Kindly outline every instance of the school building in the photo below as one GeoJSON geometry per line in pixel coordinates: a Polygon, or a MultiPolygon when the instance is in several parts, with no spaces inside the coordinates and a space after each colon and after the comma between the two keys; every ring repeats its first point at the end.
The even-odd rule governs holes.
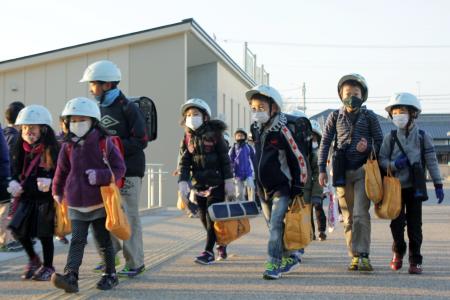
{"type": "MultiPolygon", "coordinates": [[[[179,143],[184,130],[179,126],[180,114],[179,109],[183,102],[192,97],[201,98],[207,101],[211,108],[213,117],[222,118],[228,125],[230,134],[238,127],[248,128],[250,124],[250,111],[245,96],[245,91],[255,85],[255,80],[238,65],[193,19],[187,19],[177,23],[42,53],[0,62],[0,108],[2,112],[11,101],[21,101],[27,104],[40,104],[46,106],[52,113],[54,120],[54,129],[58,132],[58,118],[65,104],[69,99],[79,96],[91,97],[86,83],[79,83],[85,68],[93,62],[103,59],[108,59],[116,63],[121,70],[123,79],[118,87],[128,96],[147,96],[154,100],[158,111],[158,139],[150,144],[146,151],[147,163],[162,164],[161,168],[165,173],[162,178],[163,205],[174,205],[176,201],[177,179],[169,174],[175,169],[179,143]]],[[[144,178],[141,202],[141,206],[147,206],[147,186],[144,178]]],[[[154,194],[158,195],[158,187],[156,183],[154,194]]]]}

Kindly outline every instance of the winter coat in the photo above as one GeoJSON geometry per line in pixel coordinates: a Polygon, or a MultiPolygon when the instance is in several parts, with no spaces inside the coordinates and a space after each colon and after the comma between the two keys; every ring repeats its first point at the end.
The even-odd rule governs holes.
{"type": "MultiPolygon", "coordinates": [[[[399,178],[402,188],[412,187],[412,180],[410,177],[410,170],[407,166],[399,171],[395,166],[395,160],[403,154],[398,145],[395,142],[394,144],[391,156],[391,132],[385,136],[383,141],[379,155],[379,159],[381,167],[386,170],[388,166],[395,172],[395,176],[399,178]]],[[[419,161],[422,165],[421,141],[422,137],[420,135],[418,127],[414,124],[410,130],[408,136],[406,136],[406,129],[397,129],[397,137],[407,155],[409,161],[411,165],[419,161]]],[[[442,184],[439,167],[431,137],[426,132],[424,135],[424,151],[425,165],[429,172],[434,184],[442,184]]]]}
{"type": "Polygon", "coordinates": [[[234,177],[240,180],[244,180],[249,177],[253,177],[253,163],[255,159],[255,153],[253,148],[245,142],[241,144],[236,142],[230,150],[229,154],[234,172],[234,177]]]}
{"type": "Polygon", "coordinates": [[[121,92],[110,106],[105,107],[101,106],[100,107],[102,117],[101,124],[108,130],[111,135],[115,135],[121,138],[125,151],[126,177],[144,177],[145,169],[145,157],[144,150],[148,143],[148,137],[146,133],[146,127],[144,118],[138,107],[127,99],[121,92]]]}
{"type": "Polygon", "coordinates": [[[190,130],[181,142],[180,147],[181,155],[179,163],[180,176],[178,181],[187,181],[192,180],[193,187],[199,190],[204,190],[210,187],[213,187],[224,184],[224,180],[233,178],[230,160],[228,154],[228,148],[224,138],[223,133],[226,128],[225,123],[219,120],[212,120],[204,123],[201,127],[194,131],[190,130]]]}
{"type": "Polygon", "coordinates": [[[286,121],[284,114],[280,113],[274,117],[272,122],[268,125],[262,128],[256,123],[252,123],[251,130],[255,145],[256,154],[255,173],[259,195],[267,200],[274,196],[291,196],[291,186],[302,187],[300,162],[291,149],[288,141],[281,131],[282,127],[285,127],[286,121]]]}
{"type": "Polygon", "coordinates": [[[320,185],[318,179],[319,175],[318,158],[317,154],[319,150],[315,149],[311,151],[311,152],[308,158],[309,163],[311,172],[309,174],[307,182],[304,189],[304,198],[306,203],[311,203],[312,198],[318,198],[322,199],[323,189],[320,185]]]}
{"type": "MultiPolygon", "coordinates": [[[[111,180],[111,173],[109,169],[103,161],[103,156],[99,144],[102,138],[99,131],[95,129],[84,139],[83,143],[75,144],[71,142],[64,143],[58,157],[58,162],[52,187],[53,195],[64,196],[67,202],[70,207],[88,207],[97,205],[102,203],[102,199],[100,191],[100,186],[106,186],[110,184],[111,180]],[[86,171],[93,168],[96,172],[96,185],[89,184],[86,171]]],[[[119,150],[114,145],[111,140],[107,139],[106,146],[107,158],[116,179],[124,176],[125,172],[125,164],[119,150]]]]}

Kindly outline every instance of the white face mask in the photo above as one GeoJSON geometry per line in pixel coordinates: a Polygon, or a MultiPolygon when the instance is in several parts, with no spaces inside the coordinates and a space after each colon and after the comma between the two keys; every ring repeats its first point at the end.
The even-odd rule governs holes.
{"type": "Polygon", "coordinates": [[[82,137],[90,130],[92,123],[91,119],[87,121],[79,122],[70,122],[70,131],[78,137],[82,137]]]}
{"type": "Polygon", "coordinates": [[[269,114],[267,112],[263,111],[264,112],[256,112],[252,113],[252,117],[253,121],[257,122],[258,123],[263,124],[267,122],[270,118],[269,114]]]}
{"type": "Polygon", "coordinates": [[[203,124],[203,120],[202,116],[193,116],[191,117],[186,117],[185,125],[189,128],[195,131],[198,128],[203,124]]]}
{"type": "Polygon", "coordinates": [[[398,128],[403,129],[405,128],[409,120],[409,114],[400,114],[396,115],[393,115],[392,118],[394,125],[396,125],[398,128]]]}
{"type": "Polygon", "coordinates": [[[318,142],[312,142],[312,147],[313,149],[317,149],[319,145],[318,146],[318,142]]]}

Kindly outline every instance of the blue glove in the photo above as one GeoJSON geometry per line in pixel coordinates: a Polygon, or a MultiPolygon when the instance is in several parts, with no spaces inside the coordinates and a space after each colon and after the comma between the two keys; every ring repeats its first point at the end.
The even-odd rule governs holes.
{"type": "Polygon", "coordinates": [[[442,203],[444,199],[444,195],[443,186],[442,184],[437,184],[433,185],[435,186],[435,191],[436,197],[438,200],[438,204],[440,204],[442,203]]]}
{"type": "Polygon", "coordinates": [[[407,156],[402,154],[402,155],[397,158],[394,162],[396,169],[400,170],[408,166],[409,162],[407,156]]]}

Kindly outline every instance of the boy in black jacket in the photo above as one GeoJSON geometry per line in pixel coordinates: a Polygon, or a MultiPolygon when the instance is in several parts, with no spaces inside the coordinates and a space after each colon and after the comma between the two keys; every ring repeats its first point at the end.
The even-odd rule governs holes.
{"type": "Polygon", "coordinates": [[[263,275],[264,279],[279,279],[282,273],[287,273],[299,265],[298,257],[286,251],[283,246],[284,220],[285,215],[292,198],[303,195],[303,186],[307,179],[307,171],[305,161],[286,125],[286,116],[281,112],[282,104],[282,99],[278,91],[268,85],[259,85],[248,91],[246,95],[252,110],[252,117],[254,121],[251,128],[256,150],[256,166],[255,170],[258,192],[260,196],[265,217],[269,225],[268,259],[266,263],[266,269],[263,275]]]}

